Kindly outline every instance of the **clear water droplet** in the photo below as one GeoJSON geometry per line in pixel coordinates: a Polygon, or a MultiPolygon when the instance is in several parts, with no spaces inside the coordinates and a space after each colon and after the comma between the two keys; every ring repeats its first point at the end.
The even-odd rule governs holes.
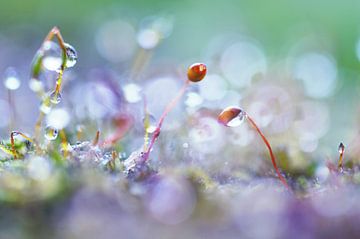
{"type": "Polygon", "coordinates": [[[66,50],[66,54],[67,58],[66,61],[66,67],[71,68],[69,67],[73,67],[76,63],[78,58],[77,53],[74,47],[67,43],[64,43],[66,50]]]}
{"type": "Polygon", "coordinates": [[[58,44],[55,43],[51,41],[48,41],[43,44],[43,49],[42,47],[43,52],[43,56],[42,65],[48,70],[52,71],[56,71],[59,69],[60,69],[62,62],[62,53],[61,49],[58,44]]]}
{"type": "Polygon", "coordinates": [[[243,111],[241,111],[238,116],[229,121],[226,126],[231,127],[237,127],[241,125],[244,121],[246,117],[246,113],[243,111]]]}
{"type": "Polygon", "coordinates": [[[56,128],[49,126],[47,128],[46,126],[45,133],[45,138],[48,140],[55,140],[57,138],[58,134],[58,130],[56,128]]]}
{"type": "Polygon", "coordinates": [[[33,78],[29,81],[29,87],[32,91],[37,93],[43,91],[44,87],[42,82],[40,80],[33,78]]]}
{"type": "Polygon", "coordinates": [[[60,92],[53,91],[50,95],[50,102],[54,104],[59,104],[61,101],[62,97],[60,93],[60,92]]]}
{"type": "Polygon", "coordinates": [[[7,68],[5,72],[4,83],[5,87],[10,90],[15,90],[19,88],[21,84],[20,80],[19,79],[18,75],[15,69],[16,68],[10,67],[8,68],[7,68]]]}
{"type": "MultiPolygon", "coordinates": [[[[152,134],[150,133],[154,133],[157,127],[156,126],[156,119],[153,115],[149,114],[148,117],[148,124],[146,130],[146,132],[152,134]]],[[[143,120],[144,124],[145,126],[146,124],[146,118],[145,116],[143,120]]]]}

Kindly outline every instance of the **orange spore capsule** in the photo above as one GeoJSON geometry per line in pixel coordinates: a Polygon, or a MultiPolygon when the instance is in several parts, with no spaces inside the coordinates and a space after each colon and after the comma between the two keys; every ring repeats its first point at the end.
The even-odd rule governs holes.
{"type": "Polygon", "coordinates": [[[205,76],[207,71],[207,68],[205,64],[201,63],[193,63],[188,69],[188,74],[187,72],[188,79],[189,81],[194,82],[198,82],[202,80],[205,76]]]}
{"type": "Polygon", "coordinates": [[[239,114],[243,112],[242,109],[239,108],[234,106],[231,106],[226,108],[219,114],[218,118],[218,122],[223,125],[226,126],[230,126],[229,123],[234,119],[239,116],[239,114]]]}

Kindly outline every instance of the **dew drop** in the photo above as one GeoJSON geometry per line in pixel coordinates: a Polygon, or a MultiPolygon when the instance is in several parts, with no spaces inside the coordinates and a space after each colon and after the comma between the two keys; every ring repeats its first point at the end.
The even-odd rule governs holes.
{"type": "Polygon", "coordinates": [[[203,99],[198,93],[194,92],[189,92],[187,95],[185,102],[185,104],[189,107],[196,107],[202,104],[203,103],[203,99]]]}
{"type": "Polygon", "coordinates": [[[58,129],[62,129],[66,127],[69,124],[70,120],[70,116],[67,110],[60,108],[56,108],[58,109],[54,109],[47,115],[46,119],[47,125],[54,127],[58,129]]]}
{"type": "Polygon", "coordinates": [[[40,80],[33,78],[29,81],[29,87],[32,91],[37,93],[43,91],[44,87],[42,82],[40,80]]]}
{"type": "Polygon", "coordinates": [[[62,62],[62,55],[60,47],[55,43],[51,41],[48,41],[43,44],[43,56],[42,65],[48,70],[52,71],[56,71],[59,69],[60,69],[62,62]]]}
{"type": "Polygon", "coordinates": [[[218,118],[218,122],[228,127],[237,127],[242,124],[247,115],[246,114],[243,110],[237,107],[235,107],[231,106],[226,108],[219,114],[218,118]]]}
{"type": "Polygon", "coordinates": [[[59,104],[61,101],[62,97],[60,93],[60,92],[53,91],[50,95],[50,102],[54,104],[59,104]]]}
{"type": "Polygon", "coordinates": [[[48,114],[51,110],[51,105],[50,105],[48,100],[44,100],[46,101],[42,102],[39,108],[41,112],[45,113],[43,114],[48,114]]]}
{"type": "Polygon", "coordinates": [[[125,85],[123,88],[125,99],[130,103],[134,103],[138,102],[142,99],[141,94],[141,87],[136,84],[132,83],[125,85]]]}
{"type": "Polygon", "coordinates": [[[10,67],[8,68],[7,68],[5,72],[4,83],[5,87],[10,90],[15,90],[19,88],[21,84],[20,80],[19,79],[18,75],[15,69],[16,68],[10,67]]]}
{"type": "Polygon", "coordinates": [[[45,133],[45,138],[48,140],[55,140],[57,138],[58,134],[58,130],[56,128],[49,126],[47,128],[46,126],[45,133]]]}
{"type": "Polygon", "coordinates": [[[148,121],[146,124],[146,117],[144,117],[143,121],[145,126],[146,125],[147,125],[146,130],[146,132],[152,134],[150,133],[154,133],[157,127],[156,126],[156,119],[153,115],[149,114],[148,117],[148,121]]]}
{"type": "Polygon", "coordinates": [[[64,43],[64,45],[66,49],[66,57],[67,55],[66,63],[66,67],[71,68],[69,67],[73,67],[76,63],[78,58],[77,53],[74,47],[67,43],[64,43]]]}
{"type": "Polygon", "coordinates": [[[156,31],[151,29],[143,29],[138,33],[137,40],[138,43],[143,49],[150,50],[156,47],[159,43],[161,39],[161,38],[160,34],[156,31]]]}

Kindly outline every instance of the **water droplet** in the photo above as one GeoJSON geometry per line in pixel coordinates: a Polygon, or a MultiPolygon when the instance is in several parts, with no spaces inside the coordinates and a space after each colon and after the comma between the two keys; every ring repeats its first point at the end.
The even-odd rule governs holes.
{"type": "Polygon", "coordinates": [[[43,52],[43,56],[42,65],[48,70],[52,71],[56,71],[59,69],[60,69],[62,62],[62,54],[59,45],[51,41],[48,41],[43,44],[43,49],[42,47],[43,52]]]}
{"type": "Polygon", "coordinates": [[[141,87],[136,84],[131,83],[126,85],[123,88],[125,99],[130,103],[134,103],[139,102],[142,98],[140,92],[141,94],[141,87]]]}
{"type": "Polygon", "coordinates": [[[51,103],[55,104],[59,104],[61,101],[62,97],[60,93],[60,92],[53,91],[50,95],[50,99],[51,103]]]}
{"type": "Polygon", "coordinates": [[[29,87],[32,91],[37,93],[43,91],[44,87],[42,82],[40,80],[33,78],[29,81],[29,87]]]}
{"type": "Polygon", "coordinates": [[[69,67],[73,67],[76,64],[78,56],[77,57],[77,53],[74,47],[67,43],[64,43],[66,50],[67,59],[66,60],[66,67],[71,68],[69,67]]]}
{"type": "Polygon", "coordinates": [[[39,156],[35,156],[30,159],[28,164],[27,167],[28,172],[30,177],[36,180],[43,181],[47,180],[50,176],[51,178],[51,165],[49,161],[49,160],[39,156]]]}
{"type": "Polygon", "coordinates": [[[207,68],[205,64],[201,63],[195,63],[189,67],[187,75],[188,75],[188,79],[193,82],[198,82],[202,80],[205,76],[207,71],[207,68]]]}
{"type": "Polygon", "coordinates": [[[189,107],[194,107],[198,106],[203,103],[203,98],[197,93],[193,92],[189,92],[187,95],[187,97],[185,101],[185,104],[189,107]]]}
{"type": "Polygon", "coordinates": [[[150,133],[154,133],[157,127],[156,126],[156,119],[153,115],[149,114],[148,117],[148,123],[144,122],[146,121],[146,117],[144,117],[143,121],[145,126],[147,124],[146,132],[152,134],[150,133]]]}
{"type": "Polygon", "coordinates": [[[338,76],[338,71],[335,59],[330,55],[320,53],[312,52],[308,53],[305,53],[296,59],[293,69],[293,74],[295,79],[303,81],[305,92],[308,96],[315,98],[324,98],[332,95],[336,89],[337,78],[338,76]]]}
{"type": "Polygon", "coordinates": [[[16,68],[10,67],[6,69],[5,73],[4,84],[7,89],[11,90],[15,90],[19,88],[21,84],[20,80],[19,79],[18,75],[15,69],[16,68]]]}
{"type": "Polygon", "coordinates": [[[45,113],[43,114],[48,114],[51,110],[51,105],[48,103],[51,103],[47,100],[43,101],[45,102],[42,102],[39,108],[41,112],[45,113]]]}
{"type": "Polygon", "coordinates": [[[48,140],[55,140],[57,138],[58,134],[58,130],[56,128],[49,126],[47,128],[46,126],[45,133],[45,138],[48,140]]]}
{"type": "Polygon", "coordinates": [[[237,107],[236,107],[231,106],[226,108],[219,114],[218,118],[218,122],[228,127],[235,127],[239,126],[243,122],[247,115],[246,114],[243,110],[237,107]]]}
{"type": "Polygon", "coordinates": [[[138,44],[144,49],[150,50],[154,48],[160,43],[161,38],[160,33],[152,29],[143,29],[138,33],[137,40],[138,44]]]}
{"type": "Polygon", "coordinates": [[[59,109],[54,109],[47,115],[46,119],[47,125],[54,127],[58,129],[62,129],[64,128],[69,124],[70,120],[70,116],[68,112],[64,109],[58,108],[59,109]]]}

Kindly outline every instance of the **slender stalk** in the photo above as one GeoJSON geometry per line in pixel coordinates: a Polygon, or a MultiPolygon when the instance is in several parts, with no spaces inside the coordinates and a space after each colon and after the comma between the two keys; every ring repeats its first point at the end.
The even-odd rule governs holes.
{"type": "Polygon", "coordinates": [[[68,143],[66,135],[64,130],[62,129],[60,132],[61,142],[61,146],[63,150],[64,154],[65,159],[68,155],[68,143]]]}
{"type": "Polygon", "coordinates": [[[157,126],[151,138],[151,140],[148,148],[144,155],[143,160],[144,162],[147,161],[152,148],[157,138],[159,137],[162,125],[165,118],[170,111],[174,108],[177,103],[181,98],[184,94],[190,82],[188,79],[178,93],[176,97],[172,99],[166,107],[158,121],[157,126]]]}
{"type": "Polygon", "coordinates": [[[144,141],[143,152],[146,152],[147,150],[147,146],[149,142],[149,134],[148,129],[150,124],[149,121],[149,113],[147,109],[147,101],[145,95],[144,97],[144,112],[145,116],[144,123],[144,131],[145,129],[144,141]]]}
{"type": "Polygon", "coordinates": [[[16,121],[16,110],[15,97],[12,97],[12,93],[10,89],[8,89],[8,100],[11,111],[10,114],[10,121],[9,128],[11,132],[15,127],[16,121]]]}
{"type": "Polygon", "coordinates": [[[100,135],[100,131],[98,130],[96,133],[96,134],[93,140],[92,145],[94,146],[98,145],[100,135]]]}
{"type": "Polygon", "coordinates": [[[251,117],[249,117],[246,113],[247,118],[251,125],[258,133],[261,137],[263,141],[268,149],[273,166],[280,180],[285,187],[289,190],[290,190],[290,188],[286,180],[281,174],[277,166],[275,158],[270,144],[257,125],[251,117]]]}

